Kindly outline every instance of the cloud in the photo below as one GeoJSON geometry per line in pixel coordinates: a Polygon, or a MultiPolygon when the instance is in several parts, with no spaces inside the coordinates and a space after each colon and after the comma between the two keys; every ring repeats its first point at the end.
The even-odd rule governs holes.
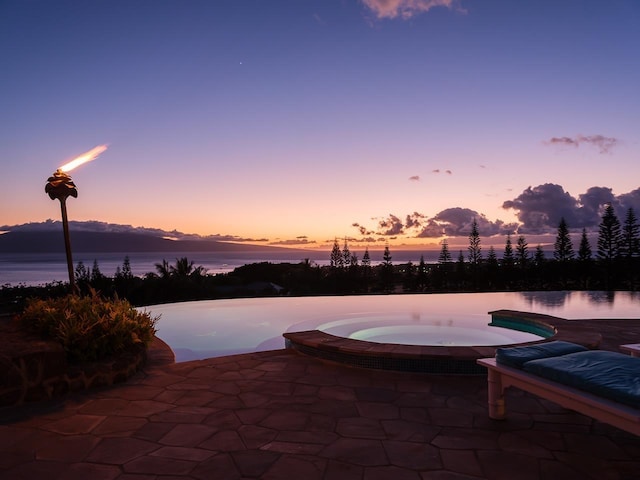
{"type": "Polygon", "coordinates": [[[513,224],[505,224],[502,220],[491,221],[484,215],[474,210],[466,208],[454,207],[442,211],[427,221],[420,232],[416,236],[419,238],[436,238],[444,235],[449,236],[466,236],[470,233],[473,220],[477,222],[479,232],[483,236],[490,236],[508,233],[514,231],[517,225],[513,224]]]}
{"type": "Polygon", "coordinates": [[[569,137],[565,136],[561,137],[553,137],[544,143],[550,145],[571,146],[576,148],[583,144],[594,146],[598,148],[601,154],[608,153],[619,143],[619,139],[612,137],[608,137],[598,134],[596,135],[590,135],[586,136],[582,135],[577,135],[574,137],[569,137]]]}
{"type": "Polygon", "coordinates": [[[292,246],[308,245],[312,244],[316,244],[317,242],[313,240],[309,240],[307,236],[299,236],[294,239],[279,240],[271,242],[269,242],[269,245],[292,246]]]}
{"type": "MultiPolygon", "coordinates": [[[[380,239],[373,236],[364,236],[362,237],[348,237],[347,240],[349,244],[353,243],[360,244],[369,244],[374,243],[379,241],[380,239]]],[[[335,239],[331,239],[329,240],[325,240],[325,243],[327,243],[332,245],[335,239]]]]}
{"type": "Polygon", "coordinates": [[[426,218],[424,215],[417,212],[415,212],[412,214],[406,215],[405,222],[405,229],[417,228],[421,227],[426,218]]]}
{"type": "Polygon", "coordinates": [[[619,202],[621,208],[626,215],[626,211],[632,207],[637,217],[640,217],[640,188],[639,188],[628,193],[619,195],[617,198],[619,202]]]}
{"type": "Polygon", "coordinates": [[[507,224],[500,220],[491,221],[479,212],[465,208],[456,207],[444,210],[431,218],[419,212],[414,212],[405,216],[404,223],[399,216],[391,214],[384,218],[378,220],[377,228],[373,231],[369,230],[358,223],[351,224],[358,229],[361,235],[374,235],[380,238],[390,239],[402,235],[415,238],[438,238],[444,235],[451,236],[466,236],[470,233],[472,221],[476,220],[481,235],[488,236],[513,232],[517,229],[517,223],[507,224]]]}
{"type": "Polygon", "coordinates": [[[595,231],[600,223],[604,205],[609,203],[613,206],[620,221],[630,206],[635,212],[640,206],[640,188],[628,193],[617,196],[613,193],[612,189],[607,187],[591,187],[584,193],[574,197],[564,190],[562,186],[555,184],[544,184],[534,187],[528,187],[516,198],[503,203],[503,208],[515,210],[518,219],[521,224],[518,230],[519,233],[537,234],[556,233],[561,218],[564,218],[571,230],[578,230],[584,228],[595,231]]]}
{"type": "Polygon", "coordinates": [[[379,235],[389,236],[401,234],[404,232],[404,223],[396,215],[391,214],[386,218],[380,219],[378,222],[378,229],[375,233],[379,235]]]}
{"type": "Polygon", "coordinates": [[[430,173],[438,174],[443,173],[447,173],[445,174],[451,175],[452,173],[452,171],[448,169],[443,171],[442,171],[439,169],[435,169],[430,173]]]}
{"type": "Polygon", "coordinates": [[[460,5],[459,0],[362,0],[362,3],[371,10],[378,19],[396,19],[394,18],[408,19],[418,14],[426,12],[436,7],[444,7],[450,9],[454,9],[461,13],[467,13],[460,5]]]}
{"type": "Polygon", "coordinates": [[[578,201],[574,198],[559,185],[553,184],[546,184],[533,187],[528,187],[516,198],[503,203],[502,208],[517,210],[517,217],[521,224],[520,233],[528,233],[535,234],[548,233],[550,228],[556,228],[563,217],[569,225],[575,226],[578,201]]]}
{"type": "Polygon", "coordinates": [[[601,187],[591,187],[585,193],[578,196],[579,209],[578,222],[579,226],[586,228],[598,225],[601,220],[602,209],[605,204],[610,203],[615,207],[619,207],[618,202],[613,193],[611,188],[601,187]]]}
{"type": "Polygon", "coordinates": [[[370,230],[363,226],[358,223],[354,223],[351,225],[359,230],[360,235],[372,235],[376,233],[372,230],[370,230]]]}
{"type": "Polygon", "coordinates": [[[556,234],[560,219],[564,217],[571,231],[578,231],[583,228],[596,232],[601,221],[604,205],[612,204],[620,221],[623,221],[628,209],[633,208],[637,216],[640,211],[640,188],[627,193],[616,196],[610,188],[597,186],[588,188],[586,192],[574,197],[560,185],[548,183],[525,189],[520,195],[511,200],[504,201],[502,208],[514,210],[518,221],[507,223],[499,219],[492,221],[480,212],[469,208],[457,207],[448,208],[431,217],[416,211],[403,216],[392,214],[382,218],[372,218],[378,224],[371,229],[359,223],[352,224],[358,231],[361,237],[366,237],[368,241],[401,237],[416,238],[465,237],[469,235],[473,219],[477,222],[480,235],[484,237],[510,234],[556,234]]]}
{"type": "Polygon", "coordinates": [[[413,181],[420,181],[420,177],[419,175],[415,175],[408,178],[410,179],[408,180],[413,181]]]}

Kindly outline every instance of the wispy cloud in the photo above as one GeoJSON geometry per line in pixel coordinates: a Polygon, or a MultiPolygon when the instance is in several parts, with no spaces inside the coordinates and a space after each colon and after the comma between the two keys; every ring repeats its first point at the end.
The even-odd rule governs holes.
{"type": "Polygon", "coordinates": [[[410,179],[408,180],[413,181],[420,181],[420,177],[419,175],[415,175],[408,178],[410,179]]]}
{"type": "Polygon", "coordinates": [[[461,7],[459,0],[362,0],[366,7],[370,9],[378,19],[396,19],[394,18],[408,19],[418,14],[426,12],[436,7],[443,7],[463,13],[467,11],[461,7]]]}
{"type": "Polygon", "coordinates": [[[448,169],[444,170],[438,169],[433,169],[431,172],[431,173],[436,174],[444,173],[448,175],[452,175],[452,171],[448,169]]]}
{"type": "Polygon", "coordinates": [[[292,246],[299,246],[316,244],[316,240],[309,240],[307,236],[299,236],[294,239],[277,240],[269,243],[269,245],[292,246]]]}
{"type": "Polygon", "coordinates": [[[612,137],[607,137],[598,133],[597,135],[577,135],[573,137],[569,137],[565,136],[561,137],[553,137],[544,143],[549,145],[570,146],[577,148],[582,144],[594,146],[599,149],[601,154],[610,153],[613,148],[619,143],[619,139],[612,137]]]}

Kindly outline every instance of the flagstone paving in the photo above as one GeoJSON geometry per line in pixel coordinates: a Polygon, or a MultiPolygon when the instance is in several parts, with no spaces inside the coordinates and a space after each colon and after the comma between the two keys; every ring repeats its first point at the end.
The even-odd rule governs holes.
{"type": "MultiPolygon", "coordinates": [[[[330,363],[285,349],[175,364],[152,360],[145,369],[123,385],[72,395],[50,402],[0,409],[0,478],[4,480],[45,478],[55,480],[251,479],[343,479],[366,480],[583,479],[628,480],[640,478],[640,438],[516,390],[508,393],[509,414],[506,421],[492,421],[486,413],[486,377],[432,375],[363,369],[330,363]]],[[[629,322],[617,328],[628,338],[629,322]]],[[[639,332],[635,321],[633,333],[639,332]]]]}

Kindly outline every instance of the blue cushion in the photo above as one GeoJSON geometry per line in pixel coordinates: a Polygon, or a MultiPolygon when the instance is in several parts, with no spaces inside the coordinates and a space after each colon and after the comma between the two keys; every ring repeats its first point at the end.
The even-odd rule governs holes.
{"type": "Polygon", "coordinates": [[[524,370],[550,380],[600,396],[636,408],[640,408],[640,359],[619,353],[604,351],[587,351],[549,358],[529,361],[524,366],[524,370]]]}
{"type": "Polygon", "coordinates": [[[563,341],[554,341],[550,342],[518,347],[500,348],[496,349],[496,362],[521,369],[524,363],[533,360],[563,355],[578,352],[587,351],[587,349],[581,345],[563,341]]]}

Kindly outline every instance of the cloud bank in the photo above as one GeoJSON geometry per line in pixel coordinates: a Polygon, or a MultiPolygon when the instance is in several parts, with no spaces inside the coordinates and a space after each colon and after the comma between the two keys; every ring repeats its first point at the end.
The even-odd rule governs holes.
{"type": "Polygon", "coordinates": [[[405,19],[409,19],[418,14],[427,12],[433,8],[439,7],[443,7],[464,13],[465,11],[460,5],[459,0],[362,0],[362,3],[370,10],[371,10],[378,19],[393,19],[398,18],[405,19]]]}
{"type": "Polygon", "coordinates": [[[576,197],[571,196],[562,186],[555,184],[545,184],[534,187],[529,187],[513,200],[505,201],[501,207],[515,210],[520,223],[519,232],[534,234],[551,233],[556,231],[561,218],[564,218],[571,229],[596,229],[600,223],[603,207],[606,203],[611,203],[618,217],[621,221],[629,208],[633,208],[635,212],[640,212],[640,188],[627,193],[616,196],[610,187],[591,187],[584,193],[576,197]]]}
{"type": "Polygon", "coordinates": [[[484,215],[474,210],[466,208],[454,207],[442,211],[432,218],[418,212],[414,212],[401,217],[391,214],[381,218],[376,218],[377,226],[371,229],[356,222],[351,225],[359,230],[360,235],[370,238],[391,237],[407,236],[415,238],[438,238],[444,236],[467,236],[471,229],[471,225],[474,219],[483,235],[493,235],[510,233],[515,231],[518,225],[514,223],[507,224],[500,220],[491,221],[484,215]]]}
{"type": "Polygon", "coordinates": [[[508,233],[529,234],[556,234],[560,219],[564,218],[571,230],[578,231],[583,228],[597,232],[605,204],[612,203],[618,217],[622,222],[628,209],[632,207],[638,216],[640,212],[640,188],[620,195],[615,195],[610,187],[590,187],[586,192],[574,197],[560,185],[550,183],[528,188],[515,198],[503,202],[502,207],[506,210],[514,210],[518,221],[509,223],[499,220],[492,221],[480,212],[469,208],[457,207],[448,208],[431,217],[417,211],[404,215],[389,214],[383,217],[372,218],[376,223],[374,227],[368,227],[358,222],[353,222],[352,227],[356,228],[362,239],[371,242],[401,237],[414,238],[422,238],[459,237],[468,236],[471,230],[471,224],[475,220],[482,236],[504,235],[508,233]]]}

